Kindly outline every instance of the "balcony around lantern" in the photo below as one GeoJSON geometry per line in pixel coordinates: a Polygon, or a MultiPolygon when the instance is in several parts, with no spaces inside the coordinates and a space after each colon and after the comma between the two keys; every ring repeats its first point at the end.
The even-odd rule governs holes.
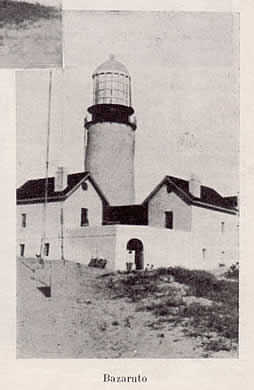
{"type": "Polygon", "coordinates": [[[111,104],[103,103],[97,104],[92,106],[88,108],[88,111],[91,115],[91,121],[85,120],[85,126],[87,129],[93,124],[100,122],[112,122],[123,123],[129,125],[134,130],[136,130],[136,121],[135,116],[133,116],[134,111],[132,107],[127,106],[119,104],[111,104]]]}

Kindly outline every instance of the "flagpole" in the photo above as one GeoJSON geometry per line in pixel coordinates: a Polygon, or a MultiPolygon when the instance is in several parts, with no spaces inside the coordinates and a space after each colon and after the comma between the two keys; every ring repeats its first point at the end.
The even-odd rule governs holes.
{"type": "Polygon", "coordinates": [[[45,187],[45,197],[43,207],[43,232],[41,242],[40,256],[42,259],[44,254],[43,252],[44,246],[44,242],[46,237],[47,227],[47,212],[48,190],[48,181],[49,159],[49,153],[50,137],[51,111],[52,79],[52,70],[50,70],[49,73],[49,87],[48,108],[48,113],[47,130],[46,151],[46,160],[45,187]]]}
{"type": "Polygon", "coordinates": [[[60,218],[61,234],[61,260],[62,260],[64,265],[65,265],[64,250],[64,220],[63,209],[63,205],[61,204],[60,214],[60,218]]]}

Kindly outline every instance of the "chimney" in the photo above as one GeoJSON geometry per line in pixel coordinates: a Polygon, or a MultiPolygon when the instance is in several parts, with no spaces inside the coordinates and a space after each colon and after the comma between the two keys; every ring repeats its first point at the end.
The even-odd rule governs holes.
{"type": "Polygon", "coordinates": [[[190,179],[189,182],[189,191],[194,197],[199,198],[201,197],[201,184],[200,180],[196,175],[192,174],[190,179]]]}
{"type": "Polygon", "coordinates": [[[59,167],[58,167],[56,172],[55,179],[55,192],[63,191],[67,186],[67,174],[63,166],[59,167]]]}

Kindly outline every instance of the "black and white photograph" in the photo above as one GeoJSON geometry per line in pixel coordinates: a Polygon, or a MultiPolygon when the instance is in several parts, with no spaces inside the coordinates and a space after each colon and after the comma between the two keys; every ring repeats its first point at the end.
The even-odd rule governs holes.
{"type": "Polygon", "coordinates": [[[17,359],[237,359],[239,350],[239,218],[240,202],[239,189],[240,114],[239,91],[239,12],[93,11],[67,11],[63,12],[64,52],[64,69],[22,70],[16,71],[17,225],[17,359]]]}
{"type": "Polygon", "coordinates": [[[0,0],[0,68],[8,69],[39,68],[62,67],[62,0],[0,0]]]}

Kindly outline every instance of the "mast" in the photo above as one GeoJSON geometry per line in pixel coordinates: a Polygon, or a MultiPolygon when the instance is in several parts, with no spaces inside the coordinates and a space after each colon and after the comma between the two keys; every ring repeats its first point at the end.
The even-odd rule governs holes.
{"type": "Polygon", "coordinates": [[[61,236],[61,260],[62,260],[64,265],[65,265],[64,250],[64,219],[63,210],[63,206],[61,203],[60,216],[60,220],[61,236]]]}
{"type": "Polygon", "coordinates": [[[50,133],[51,111],[51,101],[52,79],[52,70],[50,70],[49,73],[49,87],[48,108],[48,116],[47,131],[46,150],[45,179],[45,200],[43,206],[43,228],[41,241],[40,256],[42,259],[44,254],[43,248],[44,250],[44,242],[46,237],[47,225],[47,213],[48,191],[48,179],[49,157],[49,153],[50,137],[50,133]]]}
{"type": "MultiPolygon", "coordinates": [[[[63,265],[65,265],[64,248],[64,206],[63,208],[64,203],[62,202],[61,201],[60,214],[60,231],[61,249],[61,259],[63,263],[63,265]]],[[[63,139],[63,117],[64,113],[63,108],[63,101],[62,99],[61,110],[61,146],[63,147],[64,142],[63,139]]],[[[63,90],[61,96],[63,100],[63,90]]]]}

